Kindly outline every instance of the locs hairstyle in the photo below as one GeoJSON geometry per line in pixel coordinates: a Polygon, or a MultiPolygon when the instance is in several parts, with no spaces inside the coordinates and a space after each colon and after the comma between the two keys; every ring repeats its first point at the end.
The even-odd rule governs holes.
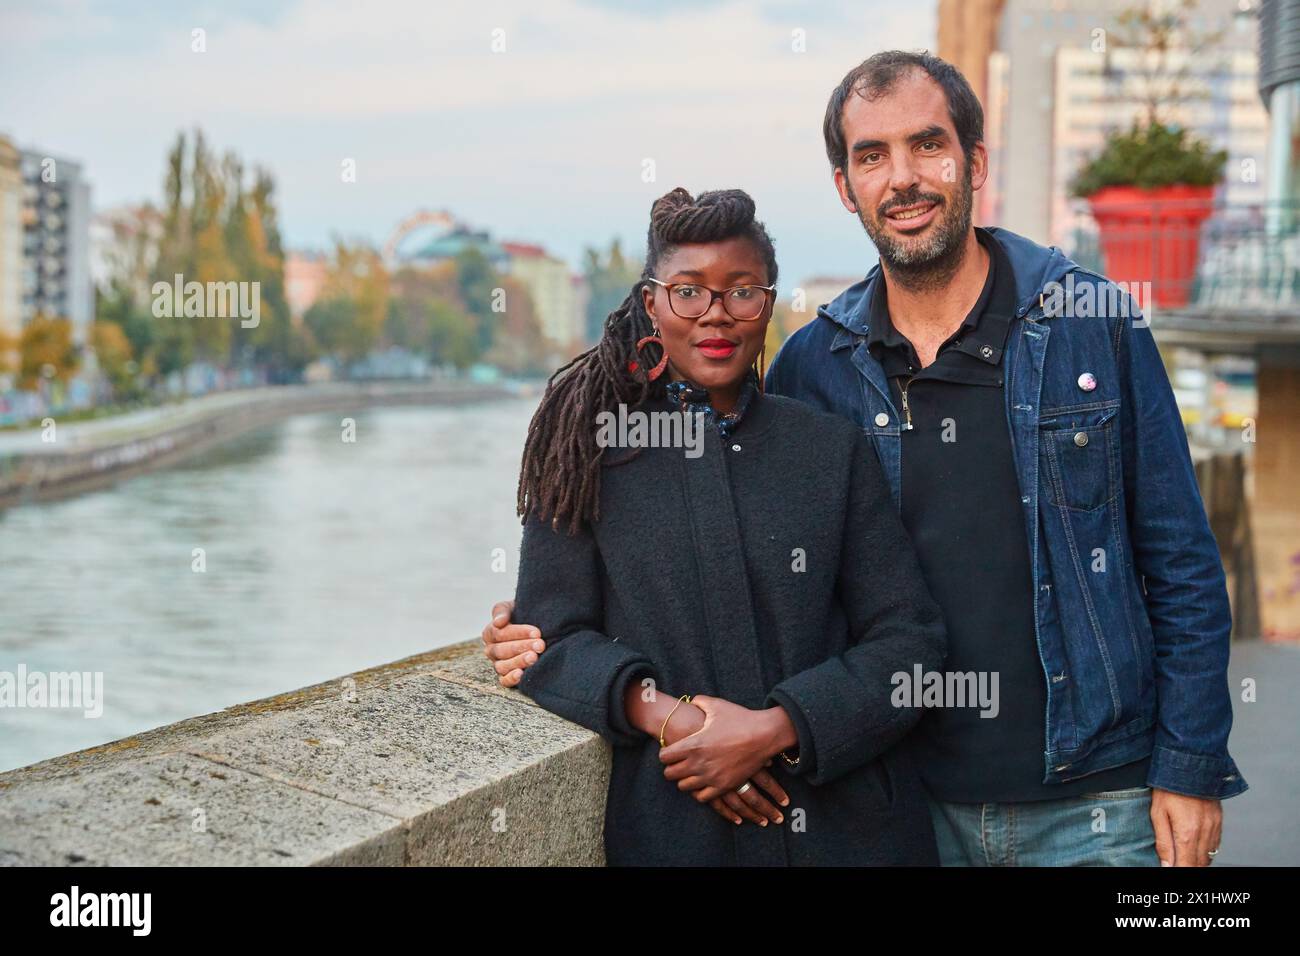
{"type": "Polygon", "coordinates": [[[648,343],[639,357],[634,344],[654,330],[644,306],[641,287],[678,244],[713,242],[739,237],[750,238],[766,265],[769,285],[778,279],[774,245],[763,224],[755,219],[755,203],[746,192],[736,189],[706,191],[695,198],[679,186],[654,201],[651,211],[645,265],[641,276],[621,305],[607,316],[600,341],[554,373],[530,425],[523,454],[517,497],[517,512],[525,521],[532,513],[556,527],[567,519],[571,534],[599,518],[600,473],[604,451],[597,443],[595,417],[601,411],[615,411],[620,403],[632,407],[663,392],[664,379],[651,383],[646,372],[662,357],[657,343],[648,343]]]}

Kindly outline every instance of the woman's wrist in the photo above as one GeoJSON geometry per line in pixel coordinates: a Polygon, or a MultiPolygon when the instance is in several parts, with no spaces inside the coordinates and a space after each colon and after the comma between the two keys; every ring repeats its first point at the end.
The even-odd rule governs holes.
{"type": "Polygon", "coordinates": [[[661,733],[671,736],[673,731],[679,731],[694,721],[694,726],[687,733],[694,732],[703,722],[703,712],[689,703],[656,690],[648,694],[640,685],[634,684],[628,687],[625,693],[625,711],[629,723],[644,733],[658,740],[661,733]]]}
{"type": "Polygon", "coordinates": [[[775,706],[761,711],[764,729],[764,752],[769,756],[774,756],[780,752],[797,748],[799,741],[796,727],[788,714],[782,706],[775,706]]]}
{"type": "Polygon", "coordinates": [[[671,715],[664,727],[664,738],[667,743],[672,743],[696,732],[702,727],[705,719],[705,713],[693,704],[688,702],[682,702],[671,715]]]}

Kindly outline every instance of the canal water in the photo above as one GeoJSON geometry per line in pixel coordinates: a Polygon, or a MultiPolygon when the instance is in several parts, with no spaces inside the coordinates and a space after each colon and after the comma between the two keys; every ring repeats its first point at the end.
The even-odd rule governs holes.
{"type": "Polygon", "coordinates": [[[82,710],[0,706],[0,771],[331,678],[476,636],[495,600],[513,596],[521,529],[514,510],[519,456],[536,399],[511,398],[458,407],[378,408],[355,414],[355,441],[348,442],[340,415],[314,414],[281,421],[171,467],[75,499],[0,510],[0,672],[102,672],[103,715],[87,718],[82,710]]]}

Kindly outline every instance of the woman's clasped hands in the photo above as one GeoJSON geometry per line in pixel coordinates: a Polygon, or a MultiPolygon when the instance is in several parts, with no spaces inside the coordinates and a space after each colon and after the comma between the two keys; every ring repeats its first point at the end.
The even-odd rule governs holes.
{"type": "Polygon", "coordinates": [[[779,807],[788,807],[791,799],[769,771],[773,757],[794,739],[793,726],[782,707],[752,710],[720,698],[698,695],[691,698],[689,705],[677,708],[662,731],[666,745],[659,750],[665,777],[701,803],[708,803],[720,815],[738,825],[746,819],[761,826],[784,823],[784,816],[779,807]]]}

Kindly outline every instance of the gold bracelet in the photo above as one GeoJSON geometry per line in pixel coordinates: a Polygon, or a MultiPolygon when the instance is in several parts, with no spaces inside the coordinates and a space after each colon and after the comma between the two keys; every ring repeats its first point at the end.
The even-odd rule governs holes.
{"type": "Polygon", "coordinates": [[[659,736],[659,740],[661,748],[666,746],[664,735],[668,723],[678,707],[684,702],[690,702],[692,696],[688,694],[680,697],[674,707],[664,721],[659,736]]]}

